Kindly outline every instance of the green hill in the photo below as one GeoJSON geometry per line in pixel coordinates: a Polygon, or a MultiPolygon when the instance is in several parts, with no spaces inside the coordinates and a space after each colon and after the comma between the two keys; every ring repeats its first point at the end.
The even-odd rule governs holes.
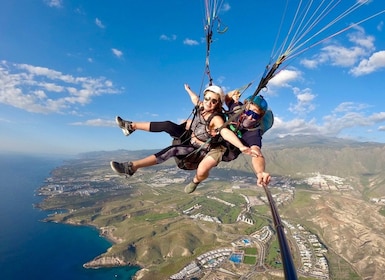
{"type": "MultiPolygon", "coordinates": [[[[107,266],[131,263],[139,264],[148,269],[142,279],[164,279],[177,272],[197,256],[212,249],[229,246],[235,240],[272,222],[269,209],[264,204],[252,206],[247,216],[254,220],[254,225],[236,222],[237,217],[246,205],[245,196],[259,198],[264,196],[263,189],[255,186],[255,177],[251,171],[250,158],[242,155],[235,161],[221,164],[211,172],[210,176],[193,195],[186,195],[183,191],[184,184],[193,177],[194,171],[186,171],[176,168],[173,159],[161,165],[141,170],[129,178],[118,176],[110,170],[109,160],[126,161],[150,155],[154,150],[132,151],[120,150],[111,152],[101,151],[83,154],[52,171],[52,176],[39,191],[45,197],[38,207],[47,210],[63,209],[45,220],[80,225],[92,225],[99,229],[101,234],[114,241],[114,245],[104,254],[91,262],[89,266],[107,266]],[[199,214],[218,218],[221,223],[193,219],[183,212],[195,205],[199,205],[199,210],[193,210],[193,214],[199,214]]],[[[368,202],[371,197],[385,197],[385,160],[385,145],[377,143],[363,143],[330,138],[308,137],[290,137],[271,141],[265,141],[263,149],[268,171],[272,174],[273,181],[270,187],[273,193],[282,193],[281,182],[291,182],[297,187],[293,202],[279,207],[283,218],[305,225],[322,239],[332,249],[329,258],[333,273],[339,275],[339,279],[349,279],[349,274],[374,275],[372,263],[376,263],[376,267],[383,267],[385,256],[371,246],[383,242],[378,226],[373,220],[381,221],[384,217],[368,202]],[[353,188],[352,192],[314,190],[301,181],[315,173],[330,175],[346,178],[353,188]],[[357,256],[363,255],[370,260],[363,263],[357,256]],[[350,221],[344,227],[338,226],[345,221],[350,221]],[[340,240],[340,236],[346,236],[348,240],[340,240]],[[350,213],[348,218],[343,213],[350,213]]]]}

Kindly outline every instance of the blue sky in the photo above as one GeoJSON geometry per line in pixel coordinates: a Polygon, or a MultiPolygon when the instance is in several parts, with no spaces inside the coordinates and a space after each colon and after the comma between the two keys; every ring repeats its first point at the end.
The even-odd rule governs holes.
{"type": "MultiPolygon", "coordinates": [[[[183,85],[187,82],[198,94],[209,81],[205,72],[206,51],[205,34],[205,0],[143,1],[119,0],[104,1],[66,0],[5,0],[0,2],[0,151],[37,153],[70,154],[92,151],[125,149],[129,150],[163,148],[171,143],[169,136],[136,131],[131,137],[124,137],[114,120],[116,115],[135,121],[151,121],[170,120],[178,122],[190,116],[192,105],[183,85]]],[[[333,25],[329,30],[310,41],[316,45],[282,64],[279,73],[268,83],[268,89],[262,92],[275,116],[275,125],[264,135],[265,139],[297,134],[308,134],[332,136],[364,141],[385,142],[385,103],[384,98],[385,56],[384,13],[370,19],[326,40],[331,35],[384,9],[383,0],[372,0],[333,25]]],[[[214,84],[220,85],[227,91],[253,82],[242,98],[253,94],[265,67],[288,35],[292,20],[289,11],[280,28],[286,1],[227,0],[220,3],[220,27],[213,25],[213,41],[210,48],[210,71],[214,84]]],[[[331,21],[347,7],[336,7],[324,20],[331,21]]],[[[296,8],[299,1],[291,0],[288,7],[296,8]]],[[[356,0],[342,1],[351,6],[356,0]]]]}

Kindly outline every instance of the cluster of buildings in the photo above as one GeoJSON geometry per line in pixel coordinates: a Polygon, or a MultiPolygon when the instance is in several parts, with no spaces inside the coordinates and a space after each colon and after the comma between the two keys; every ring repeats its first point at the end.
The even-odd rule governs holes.
{"type": "Polygon", "coordinates": [[[264,226],[258,231],[251,234],[251,237],[255,238],[261,242],[265,243],[269,242],[274,233],[270,227],[268,226],[264,226]]]}
{"type": "Polygon", "coordinates": [[[250,237],[243,237],[238,239],[231,243],[232,248],[223,248],[210,251],[199,256],[180,271],[169,278],[173,280],[182,279],[191,279],[200,275],[208,270],[210,271],[217,270],[229,274],[240,276],[239,274],[225,269],[221,266],[228,261],[238,264],[242,263],[245,255],[245,251],[239,248],[251,247],[262,244],[262,246],[258,253],[263,262],[265,251],[269,241],[273,234],[272,230],[268,225],[258,231],[253,233],[250,237]]]}
{"type": "Polygon", "coordinates": [[[213,222],[221,224],[222,222],[216,217],[214,217],[200,213],[192,214],[193,211],[196,210],[200,209],[203,206],[199,204],[196,204],[191,207],[185,210],[183,210],[183,214],[187,215],[191,218],[193,219],[206,221],[209,222],[213,222]]]}
{"type": "Polygon", "coordinates": [[[188,216],[193,219],[196,219],[209,222],[213,222],[221,224],[222,222],[216,217],[214,217],[200,213],[195,214],[188,216]]]}
{"type": "MultiPolygon", "coordinates": [[[[265,226],[258,231],[253,233],[247,238],[243,237],[231,243],[232,248],[226,248],[209,251],[199,256],[180,271],[169,278],[173,280],[180,279],[190,279],[202,274],[206,270],[212,270],[216,269],[229,274],[238,275],[235,273],[221,268],[222,264],[228,261],[238,264],[242,264],[245,253],[244,250],[240,250],[240,248],[254,247],[255,246],[259,248],[258,253],[260,259],[258,264],[263,266],[263,261],[269,243],[274,233],[270,226],[265,226]]],[[[318,239],[316,235],[312,234],[299,224],[295,226],[283,220],[285,226],[289,231],[294,240],[299,251],[301,262],[301,266],[297,267],[297,271],[302,275],[318,279],[329,279],[329,269],[327,260],[323,255],[328,251],[318,239]]]]}
{"type": "Polygon", "coordinates": [[[302,266],[298,269],[302,274],[320,279],[329,279],[329,268],[327,260],[324,255],[327,251],[326,247],[320,242],[316,235],[312,234],[299,224],[295,226],[291,224],[286,221],[284,221],[285,226],[290,229],[291,235],[295,241],[300,254],[301,262],[302,266]]]}
{"type": "Polygon", "coordinates": [[[372,198],[370,201],[375,204],[380,205],[385,205],[385,197],[381,197],[383,198],[372,198]]]}
{"type": "MultiPolygon", "coordinates": [[[[224,249],[212,251],[200,256],[181,271],[169,279],[186,279],[186,277],[200,273],[205,269],[212,269],[216,268],[222,263],[227,260],[236,263],[241,263],[243,259],[244,251],[238,249],[256,246],[259,250],[259,265],[263,267],[263,261],[270,241],[274,234],[274,232],[269,226],[265,226],[253,233],[247,238],[243,237],[231,243],[233,249],[224,249]]],[[[286,234],[291,236],[295,242],[300,256],[301,264],[297,271],[303,275],[320,279],[329,279],[329,269],[327,259],[325,258],[326,248],[319,240],[317,236],[311,233],[299,224],[293,225],[286,221],[283,221],[286,229],[286,234]]],[[[254,223],[252,219],[246,218],[245,211],[250,208],[250,202],[247,196],[245,196],[246,204],[245,208],[238,217],[238,221],[246,222],[252,224],[254,223]]],[[[275,198],[276,201],[286,202],[287,197],[291,195],[292,188],[288,186],[286,188],[287,192],[279,193],[275,198]]],[[[221,222],[213,217],[208,217],[198,213],[189,217],[196,219],[203,219],[206,221],[221,222]]],[[[197,204],[182,212],[185,214],[191,214],[191,212],[202,207],[201,205],[197,204]]]]}
{"type": "Polygon", "coordinates": [[[187,279],[192,276],[201,273],[203,269],[210,269],[218,267],[222,263],[229,258],[233,250],[230,248],[219,249],[210,251],[203,254],[197,257],[194,261],[190,263],[180,271],[169,278],[173,280],[182,279],[187,279]]]}
{"type": "Polygon", "coordinates": [[[213,196],[207,196],[207,198],[215,200],[220,202],[226,205],[231,207],[235,207],[236,205],[232,203],[228,202],[213,196]]]}
{"type": "Polygon", "coordinates": [[[330,191],[328,190],[335,191],[349,191],[353,189],[352,186],[349,185],[345,183],[345,179],[336,176],[326,175],[318,173],[314,173],[314,176],[308,178],[304,181],[308,184],[313,188],[319,190],[330,191]]]}
{"type": "Polygon", "coordinates": [[[243,214],[239,214],[241,215],[238,215],[237,220],[237,222],[242,222],[246,223],[250,225],[253,225],[254,223],[254,221],[250,218],[243,214]]]}

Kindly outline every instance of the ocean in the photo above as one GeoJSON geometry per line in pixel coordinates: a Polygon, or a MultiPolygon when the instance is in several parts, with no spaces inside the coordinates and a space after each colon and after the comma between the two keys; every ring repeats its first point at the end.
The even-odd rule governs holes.
{"type": "Polygon", "coordinates": [[[0,278],[10,280],[28,279],[51,280],[80,280],[91,279],[95,280],[120,279],[130,280],[134,274],[138,271],[138,267],[128,267],[101,269],[86,269],[82,267],[83,264],[104,252],[112,245],[109,241],[100,237],[96,229],[90,227],[41,222],[49,214],[32,206],[43,199],[35,195],[35,191],[44,184],[44,180],[49,176],[49,172],[61,164],[63,160],[46,157],[0,154],[0,258],[0,278]]]}

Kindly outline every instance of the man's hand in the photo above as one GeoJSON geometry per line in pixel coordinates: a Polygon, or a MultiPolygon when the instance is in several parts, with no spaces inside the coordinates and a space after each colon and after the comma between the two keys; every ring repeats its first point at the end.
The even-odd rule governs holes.
{"type": "Polygon", "coordinates": [[[240,150],[240,151],[245,154],[250,155],[253,157],[263,157],[263,156],[260,150],[258,148],[257,150],[255,149],[250,148],[250,147],[245,146],[238,149],[240,150]]]}
{"type": "Polygon", "coordinates": [[[266,186],[270,183],[271,177],[269,173],[265,172],[262,172],[257,174],[257,185],[260,186],[266,186]]]}
{"type": "Polygon", "coordinates": [[[249,147],[244,146],[238,149],[240,150],[240,151],[245,154],[253,156],[256,156],[253,150],[249,147]]]}

